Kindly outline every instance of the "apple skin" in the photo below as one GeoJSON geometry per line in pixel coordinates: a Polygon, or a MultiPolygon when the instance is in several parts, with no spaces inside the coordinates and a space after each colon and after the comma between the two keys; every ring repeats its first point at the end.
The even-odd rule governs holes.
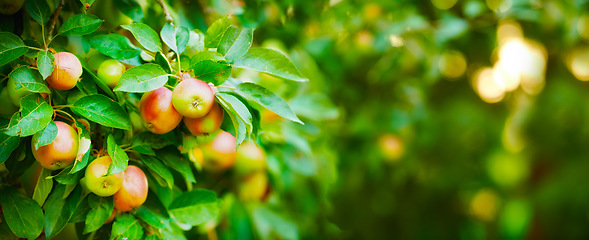
{"type": "Polygon", "coordinates": [[[264,199],[268,190],[268,180],[266,172],[257,172],[247,176],[241,179],[238,186],[237,192],[238,198],[242,201],[260,201],[264,199]]]}
{"type": "Polygon", "coordinates": [[[266,160],[265,153],[252,142],[248,142],[241,144],[237,152],[237,156],[235,165],[234,170],[237,175],[243,176],[258,172],[264,171],[266,168],[266,160]]]}
{"type": "Polygon", "coordinates": [[[33,93],[24,87],[22,87],[18,89],[16,89],[16,82],[11,78],[8,79],[7,87],[8,95],[10,99],[15,106],[20,107],[20,100],[27,95],[33,93]]]}
{"type": "Polygon", "coordinates": [[[31,142],[33,155],[39,164],[44,167],[51,170],[63,169],[73,164],[73,162],[77,155],[79,142],[78,134],[74,128],[63,122],[59,121],[55,121],[58,131],[56,138],[49,144],[35,149],[34,144],[37,140],[34,135],[31,142]]]}
{"type": "Polygon", "coordinates": [[[78,58],[74,54],[67,52],[60,52],[55,54],[54,55],[55,61],[55,65],[54,69],[52,73],[46,80],[50,86],[56,89],[63,90],[69,90],[75,87],[82,73],[82,66],[78,58]]]}
{"type": "Polygon", "coordinates": [[[139,168],[133,165],[129,165],[124,172],[124,176],[122,185],[120,189],[114,195],[114,204],[116,209],[120,211],[125,212],[137,207],[143,204],[146,200],[148,192],[148,182],[146,176],[143,171],[139,168]]]}
{"type": "Polygon", "coordinates": [[[5,104],[0,104],[0,115],[11,115],[17,111],[19,110],[19,108],[13,104],[8,92],[8,88],[3,88],[0,94],[0,102],[5,104]]]}
{"type": "Polygon", "coordinates": [[[224,116],[224,110],[219,104],[215,102],[213,106],[209,112],[202,117],[198,118],[194,118],[184,117],[183,121],[185,125],[192,135],[198,136],[203,135],[208,135],[215,132],[220,129],[224,116]]]}
{"type": "Polygon", "coordinates": [[[142,97],[139,104],[140,115],[146,123],[146,127],[152,132],[158,134],[163,134],[171,131],[181,122],[182,116],[174,107],[172,103],[172,91],[162,86],[161,88],[145,93],[142,97]]]}
{"type": "Polygon", "coordinates": [[[184,78],[175,88],[173,92],[172,101],[173,105],[180,114],[186,117],[193,118],[200,118],[207,114],[213,106],[214,100],[214,93],[211,87],[206,82],[193,78],[184,78]]]}
{"type": "Polygon", "coordinates": [[[87,188],[92,192],[98,196],[105,197],[113,195],[121,188],[123,181],[124,176],[124,172],[119,173],[107,176],[104,176],[107,172],[112,160],[110,156],[104,156],[96,159],[89,164],[86,169],[85,176],[85,180],[87,188]]]}
{"type": "Polygon", "coordinates": [[[101,63],[97,70],[97,75],[101,81],[107,85],[108,87],[113,88],[117,85],[121,76],[125,72],[126,68],[124,64],[116,60],[112,59],[108,59],[101,63]]]}
{"type": "Polygon", "coordinates": [[[236,158],[236,140],[234,136],[227,132],[221,130],[215,137],[212,141],[201,145],[202,150],[204,158],[204,162],[203,167],[207,170],[217,172],[226,170],[230,168],[235,164],[236,158]]]}

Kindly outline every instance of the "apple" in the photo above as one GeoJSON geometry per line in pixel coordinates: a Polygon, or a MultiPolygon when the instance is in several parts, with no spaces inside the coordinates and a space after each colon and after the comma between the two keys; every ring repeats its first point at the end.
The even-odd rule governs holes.
{"type": "Polygon", "coordinates": [[[114,202],[115,208],[120,211],[125,212],[137,207],[143,204],[146,200],[148,192],[148,183],[147,178],[143,171],[139,168],[133,165],[129,165],[124,172],[124,176],[122,185],[120,189],[114,194],[114,202]]]}
{"type": "Polygon", "coordinates": [[[189,159],[196,165],[199,170],[202,169],[202,168],[204,164],[204,155],[202,149],[198,147],[193,147],[188,153],[189,159]]]}
{"type": "Polygon", "coordinates": [[[67,52],[60,52],[55,54],[54,55],[54,69],[52,73],[46,80],[50,86],[56,89],[63,90],[69,90],[75,87],[82,73],[82,66],[78,58],[74,54],[67,52]]]}
{"type": "Polygon", "coordinates": [[[262,171],[266,169],[266,164],[265,153],[252,142],[247,142],[240,145],[239,149],[237,151],[237,155],[235,164],[234,169],[237,174],[243,176],[262,171]]]}
{"type": "Polygon", "coordinates": [[[87,188],[92,192],[97,195],[103,197],[114,195],[121,187],[123,182],[124,172],[119,173],[105,176],[112,161],[111,156],[103,156],[96,159],[89,164],[86,169],[85,176],[85,180],[87,188]]]}
{"type": "Polygon", "coordinates": [[[33,155],[40,165],[51,170],[63,169],[73,164],[73,162],[77,155],[79,142],[78,134],[72,126],[60,121],[55,121],[58,130],[56,138],[49,144],[35,149],[34,145],[38,140],[36,135],[34,135],[31,142],[33,155]]]}
{"type": "Polygon", "coordinates": [[[125,65],[118,61],[113,59],[108,59],[101,63],[97,70],[97,74],[100,80],[108,86],[108,87],[113,88],[118,84],[120,78],[126,69],[125,65]]]}
{"type": "Polygon", "coordinates": [[[215,132],[220,129],[223,120],[224,114],[224,110],[219,104],[215,102],[211,110],[207,114],[202,117],[198,118],[194,118],[184,117],[183,121],[185,125],[192,135],[198,136],[201,135],[208,135],[215,132]]]}
{"type": "Polygon", "coordinates": [[[171,131],[181,122],[182,116],[175,108],[172,103],[172,91],[162,86],[161,88],[145,93],[142,97],[139,104],[140,114],[147,125],[146,127],[152,132],[158,134],[163,134],[171,131]]]}
{"type": "Polygon", "coordinates": [[[212,141],[201,145],[202,153],[203,151],[204,161],[203,167],[208,170],[215,171],[221,171],[226,170],[230,168],[235,164],[236,158],[236,140],[234,136],[227,132],[221,130],[215,137],[212,141]]]}
{"type": "Polygon", "coordinates": [[[200,118],[207,114],[213,106],[214,100],[214,93],[211,87],[206,82],[193,78],[184,78],[175,88],[173,92],[172,101],[173,105],[180,114],[186,117],[195,118],[200,118]]]}
{"type": "Polygon", "coordinates": [[[21,86],[18,90],[16,84],[16,82],[12,79],[14,78],[9,78],[8,81],[6,89],[7,89],[7,93],[10,99],[15,106],[20,107],[20,100],[27,95],[33,93],[30,91],[26,88],[21,86]]]}
{"type": "Polygon", "coordinates": [[[24,0],[0,0],[0,14],[5,15],[12,15],[19,11],[22,7],[24,2],[24,0]]]}
{"type": "Polygon", "coordinates": [[[241,179],[238,186],[237,192],[238,198],[242,201],[260,201],[264,199],[268,190],[268,180],[266,172],[257,172],[241,179]]]}
{"type": "Polygon", "coordinates": [[[0,105],[0,115],[11,115],[17,111],[19,110],[19,108],[13,104],[8,92],[8,88],[3,88],[0,94],[0,102],[5,103],[0,105]]]}

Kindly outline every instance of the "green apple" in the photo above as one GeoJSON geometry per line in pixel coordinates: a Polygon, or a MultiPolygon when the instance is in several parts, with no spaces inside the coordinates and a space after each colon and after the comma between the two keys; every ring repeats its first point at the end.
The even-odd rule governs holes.
{"type": "Polygon", "coordinates": [[[113,195],[121,188],[124,176],[124,172],[119,173],[107,176],[106,175],[109,167],[112,162],[111,156],[104,156],[96,159],[89,164],[86,169],[85,176],[85,180],[87,188],[96,195],[104,197],[113,195]]]}
{"type": "Polygon", "coordinates": [[[172,95],[172,102],[175,109],[183,116],[191,118],[200,118],[207,114],[213,106],[214,100],[214,93],[211,87],[206,82],[193,78],[184,78],[175,88],[172,95]]]}
{"type": "Polygon", "coordinates": [[[126,69],[125,65],[118,61],[113,59],[108,59],[101,63],[97,71],[97,74],[100,80],[108,86],[108,87],[113,88],[118,84],[120,78],[126,69]]]}
{"type": "Polygon", "coordinates": [[[30,91],[22,86],[18,89],[16,83],[13,79],[14,78],[9,78],[7,83],[8,95],[10,99],[14,105],[20,107],[20,100],[27,95],[33,93],[30,91]]]}
{"type": "Polygon", "coordinates": [[[19,110],[19,108],[13,104],[8,92],[8,88],[3,88],[0,94],[0,102],[5,104],[0,104],[0,115],[11,115],[17,111],[19,110]]]}

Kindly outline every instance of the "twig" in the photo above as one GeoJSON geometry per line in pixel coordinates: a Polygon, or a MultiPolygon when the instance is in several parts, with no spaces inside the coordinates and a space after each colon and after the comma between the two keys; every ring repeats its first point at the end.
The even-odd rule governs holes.
{"type": "Polygon", "coordinates": [[[47,45],[51,42],[53,35],[54,34],[52,34],[56,24],[58,18],[61,11],[65,4],[65,0],[61,0],[59,5],[55,12],[55,13],[52,19],[51,20],[49,29],[48,34],[48,41],[47,45]]]}
{"type": "Polygon", "coordinates": [[[157,0],[160,5],[161,5],[164,12],[165,20],[171,24],[173,24],[173,19],[170,14],[169,10],[164,2],[164,0],[157,0]]]}

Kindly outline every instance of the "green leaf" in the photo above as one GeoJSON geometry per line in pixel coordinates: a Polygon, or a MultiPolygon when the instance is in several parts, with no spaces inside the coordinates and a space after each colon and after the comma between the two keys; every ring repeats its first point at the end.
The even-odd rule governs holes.
{"type": "Polygon", "coordinates": [[[11,119],[8,127],[5,133],[12,136],[19,136],[23,137],[32,135],[41,130],[44,129],[51,120],[53,113],[53,108],[48,104],[45,101],[39,94],[29,94],[21,99],[21,110],[13,115],[11,119]]]}
{"type": "Polygon", "coordinates": [[[66,36],[77,36],[86,35],[95,32],[102,24],[103,20],[91,14],[80,14],[74,15],[67,19],[60,28],[58,34],[66,36]]]}
{"type": "MultiPolygon", "coordinates": [[[[247,134],[246,124],[243,121],[235,112],[228,112],[228,114],[232,122],[235,132],[236,142],[238,146],[244,141],[247,134]]],[[[215,96],[218,100],[219,104],[225,109],[231,109],[230,104],[217,94],[215,96]]]]}
{"type": "Polygon", "coordinates": [[[233,27],[228,29],[221,39],[217,49],[218,52],[224,55],[227,60],[234,60],[244,55],[248,51],[251,46],[253,37],[253,29],[249,28],[240,29],[236,27],[233,27]]]}
{"type": "Polygon", "coordinates": [[[88,203],[90,210],[86,217],[84,230],[83,232],[84,234],[98,230],[106,221],[113,212],[114,206],[113,197],[100,197],[94,194],[88,194],[88,203]]]}
{"type": "Polygon", "coordinates": [[[16,59],[26,53],[28,49],[22,40],[22,39],[12,33],[6,32],[0,32],[0,39],[3,39],[0,42],[0,66],[4,65],[16,59]]]}
{"type": "Polygon", "coordinates": [[[155,152],[153,152],[152,148],[159,149],[171,144],[171,143],[159,135],[148,131],[144,131],[136,135],[133,140],[132,145],[133,149],[141,153],[150,155],[155,156],[155,152]]]}
{"type": "Polygon", "coordinates": [[[105,93],[110,97],[114,99],[116,99],[116,97],[115,95],[110,88],[93,73],[93,71],[89,70],[85,67],[83,67],[83,70],[82,79],[92,79],[97,86],[105,93]]]}
{"type": "Polygon", "coordinates": [[[114,89],[114,91],[135,92],[146,92],[154,90],[160,88],[165,85],[168,79],[165,71],[159,65],[151,63],[147,63],[149,64],[144,64],[131,68],[124,72],[120,79],[118,84],[114,89]]]}
{"type": "Polygon", "coordinates": [[[339,111],[338,109],[326,94],[312,94],[300,95],[290,100],[289,104],[295,113],[300,116],[305,117],[314,121],[318,121],[333,120],[339,118],[339,111]]]}
{"type": "Polygon", "coordinates": [[[119,146],[116,143],[112,134],[110,134],[107,139],[107,147],[108,155],[111,157],[112,161],[108,169],[107,174],[108,175],[116,174],[122,172],[126,169],[128,164],[129,158],[125,151],[119,146]]]}
{"type": "Polygon", "coordinates": [[[0,240],[13,240],[18,238],[10,229],[4,218],[3,218],[1,214],[0,215],[0,240]]]}
{"type": "Polygon", "coordinates": [[[158,150],[157,155],[158,159],[162,160],[165,164],[178,172],[188,181],[193,183],[197,182],[190,167],[190,161],[181,154],[179,152],[176,148],[165,148],[159,151],[158,150]]]}
{"type": "Polygon", "coordinates": [[[143,235],[143,229],[139,222],[136,218],[129,214],[119,215],[115,221],[112,226],[112,230],[110,239],[120,239],[133,240],[137,239],[138,240],[142,239],[143,235]]]}
{"type": "Polygon", "coordinates": [[[295,81],[304,82],[308,81],[308,79],[303,77],[293,63],[285,56],[281,53],[273,49],[257,48],[252,48],[244,55],[234,61],[233,66],[240,68],[249,69],[270,74],[271,75],[295,81]]]}
{"type": "Polygon", "coordinates": [[[144,18],[144,13],[141,7],[137,1],[135,0],[114,0],[114,2],[113,2],[121,12],[136,22],[142,22],[144,18]]]}
{"type": "Polygon", "coordinates": [[[51,11],[48,4],[46,0],[27,0],[26,3],[26,7],[27,11],[32,18],[40,24],[43,25],[48,21],[51,13],[51,11]]]}
{"type": "MultiPolygon", "coordinates": [[[[245,124],[246,134],[252,133],[253,126],[252,125],[252,116],[247,106],[237,98],[230,94],[220,92],[215,95],[221,100],[221,104],[228,113],[233,114],[241,120],[240,124],[241,123],[245,124]]],[[[243,140],[242,135],[238,134],[237,143],[240,144],[243,140]]]]}
{"type": "Polygon", "coordinates": [[[194,71],[195,78],[208,82],[210,82],[216,85],[220,85],[228,79],[231,73],[231,65],[229,64],[218,63],[210,60],[204,60],[197,63],[191,66],[194,71]]]}
{"type": "Polygon", "coordinates": [[[5,220],[9,227],[16,236],[23,238],[35,239],[40,235],[43,229],[43,212],[40,206],[32,199],[24,197],[19,191],[11,187],[0,188],[0,204],[2,207],[5,220]]]}
{"type": "Polygon", "coordinates": [[[141,52],[141,49],[133,45],[127,37],[117,34],[111,33],[113,34],[101,35],[96,35],[89,39],[91,45],[95,48],[101,53],[110,57],[114,59],[120,60],[129,59],[139,56],[141,52]]]}
{"type": "Polygon", "coordinates": [[[278,236],[282,239],[299,239],[299,235],[297,225],[292,221],[279,214],[274,212],[266,206],[257,206],[253,211],[252,216],[253,220],[261,238],[264,239],[272,238],[272,236],[278,236]]]}
{"type": "Polygon", "coordinates": [[[121,25],[122,28],[130,31],[137,40],[143,47],[152,52],[159,52],[162,47],[161,42],[158,35],[152,28],[145,24],[141,23],[134,23],[126,25],[121,25]]]}
{"type": "Polygon", "coordinates": [[[84,171],[80,171],[74,172],[72,171],[73,167],[74,166],[69,166],[61,171],[60,173],[54,176],[55,180],[59,183],[65,185],[73,185],[77,184],[79,180],[83,177],[84,177],[85,172],[84,171]]]}
{"type": "Polygon", "coordinates": [[[97,86],[94,81],[90,78],[81,78],[76,85],[77,88],[85,95],[91,95],[96,94],[98,93],[97,86]]]}
{"type": "Polygon", "coordinates": [[[50,93],[50,89],[47,86],[41,74],[37,71],[27,66],[20,66],[12,71],[9,75],[15,82],[17,90],[24,87],[26,89],[32,92],[46,93],[50,93]]]}
{"type": "Polygon", "coordinates": [[[33,197],[32,198],[41,206],[42,206],[49,195],[52,189],[53,185],[53,180],[51,179],[47,179],[47,177],[51,175],[51,170],[44,168],[43,168],[40,174],[36,185],[33,193],[33,197]]]}
{"type": "Polygon", "coordinates": [[[45,218],[44,222],[45,230],[45,234],[48,238],[52,238],[63,229],[73,215],[76,209],[81,203],[82,190],[80,186],[76,187],[72,193],[65,199],[63,196],[66,195],[66,185],[57,184],[45,204],[45,218]]]}
{"type": "Polygon", "coordinates": [[[172,189],[174,185],[174,179],[172,174],[160,160],[153,156],[145,155],[141,155],[141,159],[145,165],[164,179],[170,189],[172,189]]]}
{"type": "Polygon", "coordinates": [[[210,48],[218,48],[219,45],[224,37],[224,36],[229,29],[231,29],[233,21],[230,15],[226,17],[222,18],[212,23],[210,27],[207,30],[205,34],[205,47],[210,48]]]}
{"type": "MultiPolygon", "coordinates": [[[[42,48],[41,44],[37,41],[32,39],[26,39],[22,41],[27,47],[32,47],[40,49],[42,48]]],[[[39,50],[30,48],[28,48],[27,52],[23,55],[28,58],[33,58],[37,57],[39,50]]],[[[17,37],[17,38],[20,42],[20,38],[17,37]]],[[[1,42],[0,45],[2,44],[1,42]]]]}
{"type": "Polygon", "coordinates": [[[271,111],[289,120],[303,124],[303,123],[296,115],[286,101],[263,87],[253,83],[242,83],[237,86],[237,93],[242,96],[248,100],[255,102],[261,105],[271,111]]]}
{"type": "Polygon", "coordinates": [[[142,220],[148,224],[156,228],[161,229],[166,228],[166,226],[163,222],[169,219],[164,219],[160,216],[159,216],[144,206],[140,206],[136,211],[135,214],[138,218],[142,220]]]}
{"type": "Polygon", "coordinates": [[[86,217],[90,210],[87,199],[90,194],[87,194],[80,202],[74,211],[74,212],[68,222],[71,223],[75,223],[84,222],[86,219],[86,217]]]}
{"type": "Polygon", "coordinates": [[[74,103],[74,107],[70,107],[74,113],[78,114],[104,126],[127,130],[130,130],[131,126],[129,117],[125,110],[118,104],[111,99],[103,95],[91,95],[83,97],[74,103]]]}
{"type": "Polygon", "coordinates": [[[37,57],[37,66],[41,75],[43,79],[46,79],[53,72],[54,66],[54,59],[53,54],[49,51],[39,51],[37,57]]]}
{"type": "Polygon", "coordinates": [[[155,63],[161,66],[167,74],[173,73],[172,72],[171,66],[170,64],[166,57],[161,52],[157,52],[155,58],[155,63]]]}
{"type": "Polygon", "coordinates": [[[44,129],[34,134],[33,142],[35,150],[36,149],[40,148],[39,147],[47,145],[51,143],[56,137],[58,132],[58,128],[53,120],[51,120],[44,129]]]}
{"type": "Polygon", "coordinates": [[[196,190],[185,192],[174,200],[169,207],[169,212],[172,218],[175,221],[182,224],[187,224],[193,226],[201,224],[217,217],[219,210],[216,193],[212,191],[203,189],[196,190]]]}
{"type": "Polygon", "coordinates": [[[162,29],[160,35],[165,44],[171,49],[178,54],[181,54],[185,49],[189,39],[189,30],[184,27],[173,27],[170,23],[166,23],[162,29]]]}
{"type": "Polygon", "coordinates": [[[20,142],[20,137],[16,136],[11,136],[7,135],[2,132],[0,132],[0,164],[5,162],[13,151],[17,148],[20,142]]]}

